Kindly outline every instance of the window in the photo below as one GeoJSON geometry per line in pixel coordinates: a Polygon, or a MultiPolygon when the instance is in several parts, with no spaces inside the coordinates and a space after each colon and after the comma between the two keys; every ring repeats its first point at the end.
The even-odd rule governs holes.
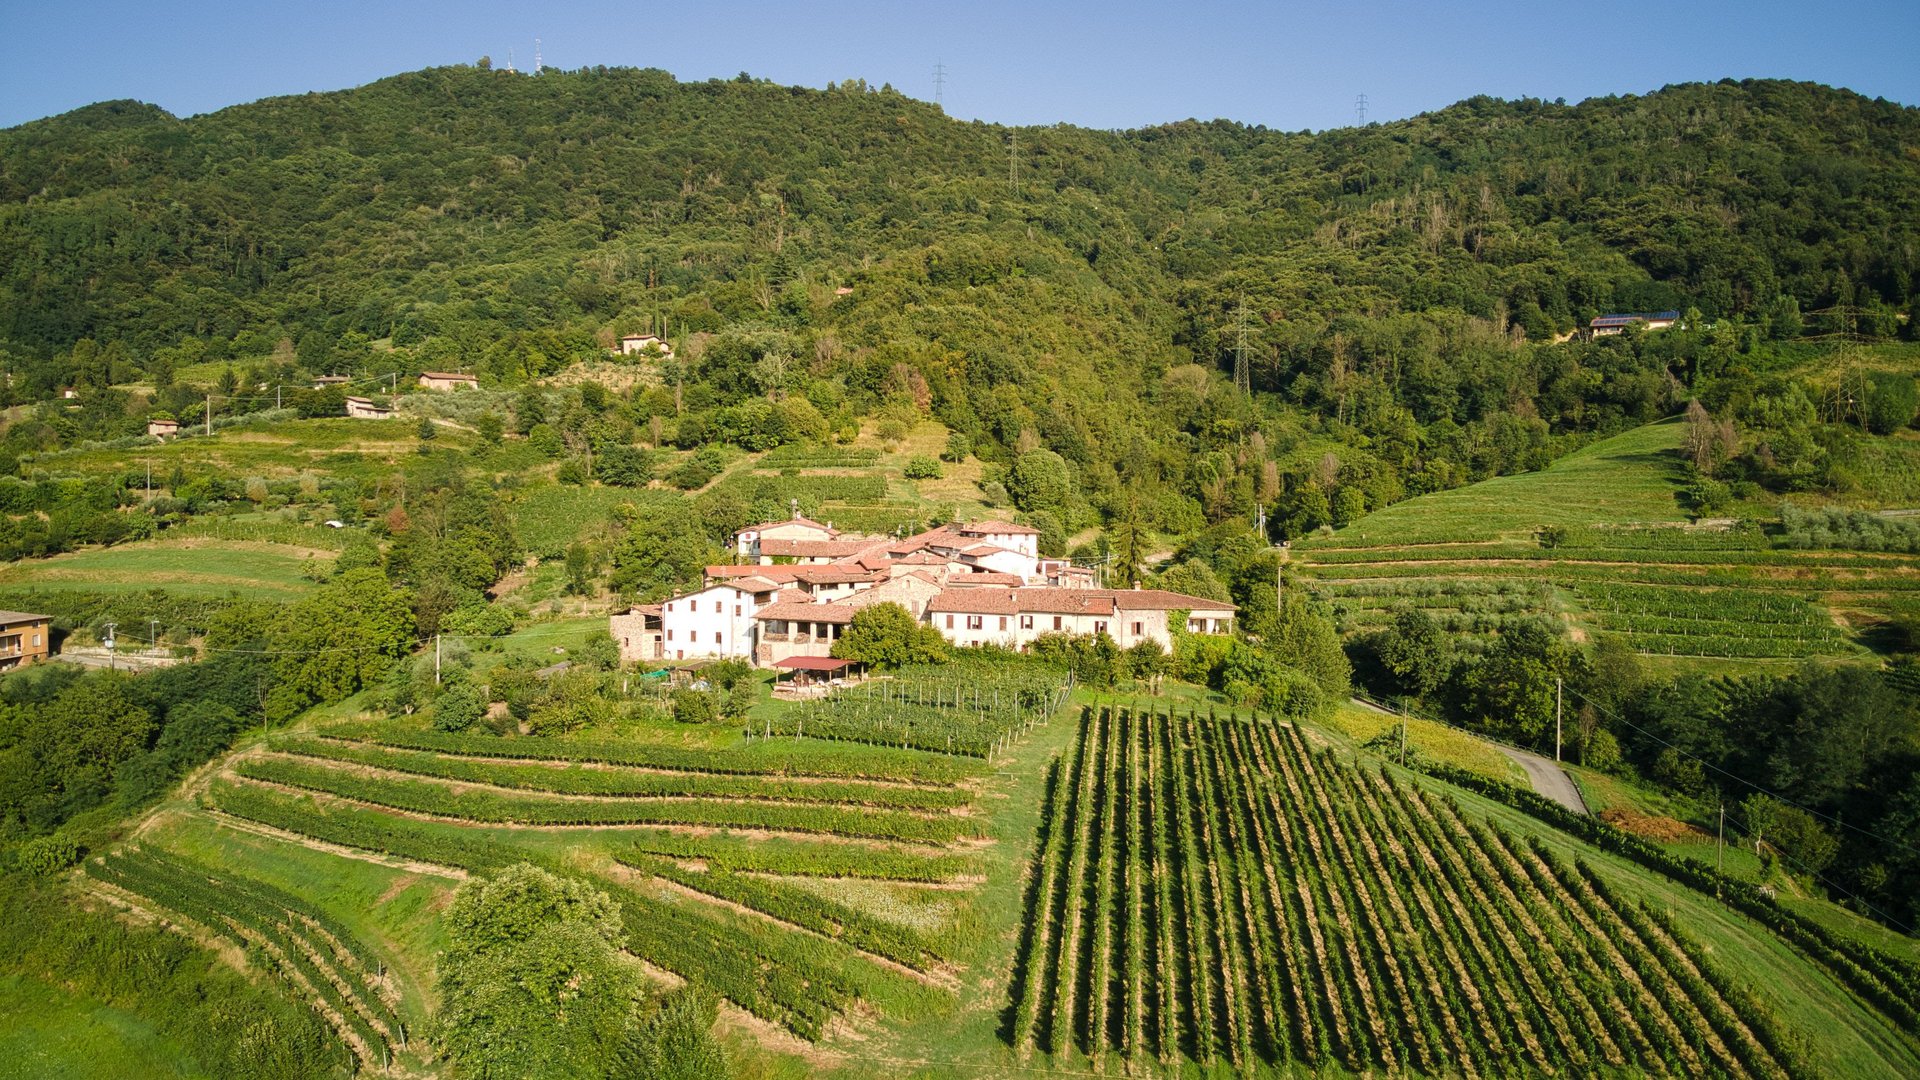
{"type": "Polygon", "coordinates": [[[1005,616],[1000,616],[998,620],[998,629],[1003,632],[1007,630],[1009,625],[1009,619],[1005,616]]]}
{"type": "Polygon", "coordinates": [[[1020,628],[1024,630],[1029,630],[1033,628],[1033,616],[1029,615],[1022,615],[1020,618],[1020,628]]]}
{"type": "Polygon", "coordinates": [[[1052,627],[1056,632],[1063,629],[1063,617],[1057,615],[1053,617],[1052,623],[1052,627]]]}
{"type": "Polygon", "coordinates": [[[1143,635],[1143,626],[1142,622],[1136,621],[1131,624],[1131,634],[1136,637],[1143,635]]]}
{"type": "Polygon", "coordinates": [[[737,619],[742,613],[741,605],[736,604],[734,608],[734,615],[737,619]]]}
{"type": "Polygon", "coordinates": [[[1201,619],[1189,619],[1187,627],[1190,632],[1204,632],[1205,628],[1205,621],[1201,619]]]}
{"type": "Polygon", "coordinates": [[[1096,620],[1094,624],[1094,633],[1098,634],[1107,632],[1108,625],[1106,621],[1102,620],[1096,620]]]}
{"type": "Polygon", "coordinates": [[[714,632],[714,644],[721,644],[722,640],[722,634],[719,632],[714,632]]]}
{"type": "Polygon", "coordinates": [[[951,613],[945,616],[945,628],[950,630],[954,628],[955,624],[954,617],[951,613]]]}
{"type": "Polygon", "coordinates": [[[983,628],[983,618],[977,615],[967,616],[966,628],[969,630],[979,630],[983,628]]]}
{"type": "Polygon", "coordinates": [[[670,629],[665,631],[665,639],[668,641],[672,641],[674,632],[670,629]]]}

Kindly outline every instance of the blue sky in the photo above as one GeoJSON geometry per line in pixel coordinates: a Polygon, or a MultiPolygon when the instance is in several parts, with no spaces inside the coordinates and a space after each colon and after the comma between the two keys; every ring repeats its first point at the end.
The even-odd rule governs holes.
{"type": "Polygon", "coordinates": [[[1920,1],[1844,4],[1629,2],[1570,4],[1467,0],[1461,2],[1237,3],[885,3],[845,0],[808,3],[474,2],[465,4],[206,0],[200,3],[93,0],[0,0],[0,126],[9,126],[102,100],[134,97],[186,116],[272,95],[351,87],[401,71],[491,57],[531,67],[536,37],[550,66],[621,65],[662,67],[684,80],[750,74],[813,87],[856,76],[931,100],[935,63],[947,67],[945,106],[955,117],[1021,124],[1067,122],[1107,129],[1217,116],[1289,130],[1350,125],[1358,94],[1368,95],[1370,120],[1402,118],[1477,94],[1568,99],[1651,91],[1667,83],[1748,76],[1813,80],[1920,105],[1920,1]]]}

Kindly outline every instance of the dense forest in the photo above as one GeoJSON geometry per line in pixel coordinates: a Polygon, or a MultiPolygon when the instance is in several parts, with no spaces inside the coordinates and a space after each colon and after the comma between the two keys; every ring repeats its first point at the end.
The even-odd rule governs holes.
{"type": "Polygon", "coordinates": [[[1764,374],[1803,336],[1873,340],[1907,333],[1920,279],[1920,113],[1807,83],[1727,82],[1569,104],[1478,99],[1405,121],[1313,134],[1192,121],[1122,133],[958,123],[927,104],[855,81],[816,91],[749,79],[682,84],[660,71],[594,69],[529,77],[476,66],[418,71],[345,92],[267,100],[184,121],[137,102],[107,103],[0,132],[0,337],[14,403],[81,387],[80,408],[8,430],[10,459],[74,438],[136,434],[146,410],[182,411],[217,389],[219,412],[259,407],[244,390],[305,373],[462,368],[509,387],[595,355],[618,334],[652,330],[681,345],[676,359],[593,433],[597,442],[765,447],[850,431],[861,417],[938,417],[990,463],[1041,447],[1074,473],[1064,526],[1136,512],[1145,525],[1175,535],[1286,500],[1275,528],[1312,529],[1414,494],[1539,465],[1582,438],[1674,413],[1703,377],[1764,374]],[[1541,349],[1605,311],[1685,311],[1683,334],[1541,349]],[[219,385],[176,386],[173,371],[226,361],[219,385]],[[128,382],[155,388],[151,402],[104,389],[128,382]],[[1237,363],[1255,397],[1231,392],[1237,363]]]}

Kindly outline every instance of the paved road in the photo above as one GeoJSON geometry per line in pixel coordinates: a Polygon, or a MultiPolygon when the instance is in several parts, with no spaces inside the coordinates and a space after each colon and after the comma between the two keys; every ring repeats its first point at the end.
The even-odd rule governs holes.
{"type": "Polygon", "coordinates": [[[1586,815],[1589,811],[1577,787],[1567,773],[1552,760],[1536,754],[1496,744],[1496,748],[1520,765],[1528,776],[1534,790],[1544,796],[1579,814],[1586,815]]]}
{"type": "MultiPolygon", "coordinates": [[[[1489,742],[1492,746],[1520,765],[1527,775],[1533,789],[1538,793],[1581,815],[1591,814],[1577,787],[1567,773],[1555,762],[1542,756],[1500,744],[1489,742]]],[[[1395,715],[1392,711],[1358,697],[1351,699],[1353,704],[1366,710],[1389,715],[1395,715]]]]}

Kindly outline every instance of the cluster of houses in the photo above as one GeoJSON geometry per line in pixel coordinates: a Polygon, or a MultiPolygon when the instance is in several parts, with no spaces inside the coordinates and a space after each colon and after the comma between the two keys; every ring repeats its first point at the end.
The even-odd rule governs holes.
{"type": "Polygon", "coordinates": [[[1200,633],[1227,633],[1238,610],[1233,604],[1162,590],[1100,588],[1091,570],[1039,556],[1037,529],[1001,521],[950,523],[902,539],[840,533],[829,524],[797,516],[784,521],[753,525],[735,534],[736,563],[707,566],[702,588],[610,616],[610,630],[626,663],[740,658],[762,667],[823,671],[832,667],[831,648],[862,607],[894,602],[957,645],[1024,648],[1043,634],[1108,635],[1123,649],[1146,641],[1171,650],[1170,612],[1185,611],[1185,630],[1200,633]]]}

